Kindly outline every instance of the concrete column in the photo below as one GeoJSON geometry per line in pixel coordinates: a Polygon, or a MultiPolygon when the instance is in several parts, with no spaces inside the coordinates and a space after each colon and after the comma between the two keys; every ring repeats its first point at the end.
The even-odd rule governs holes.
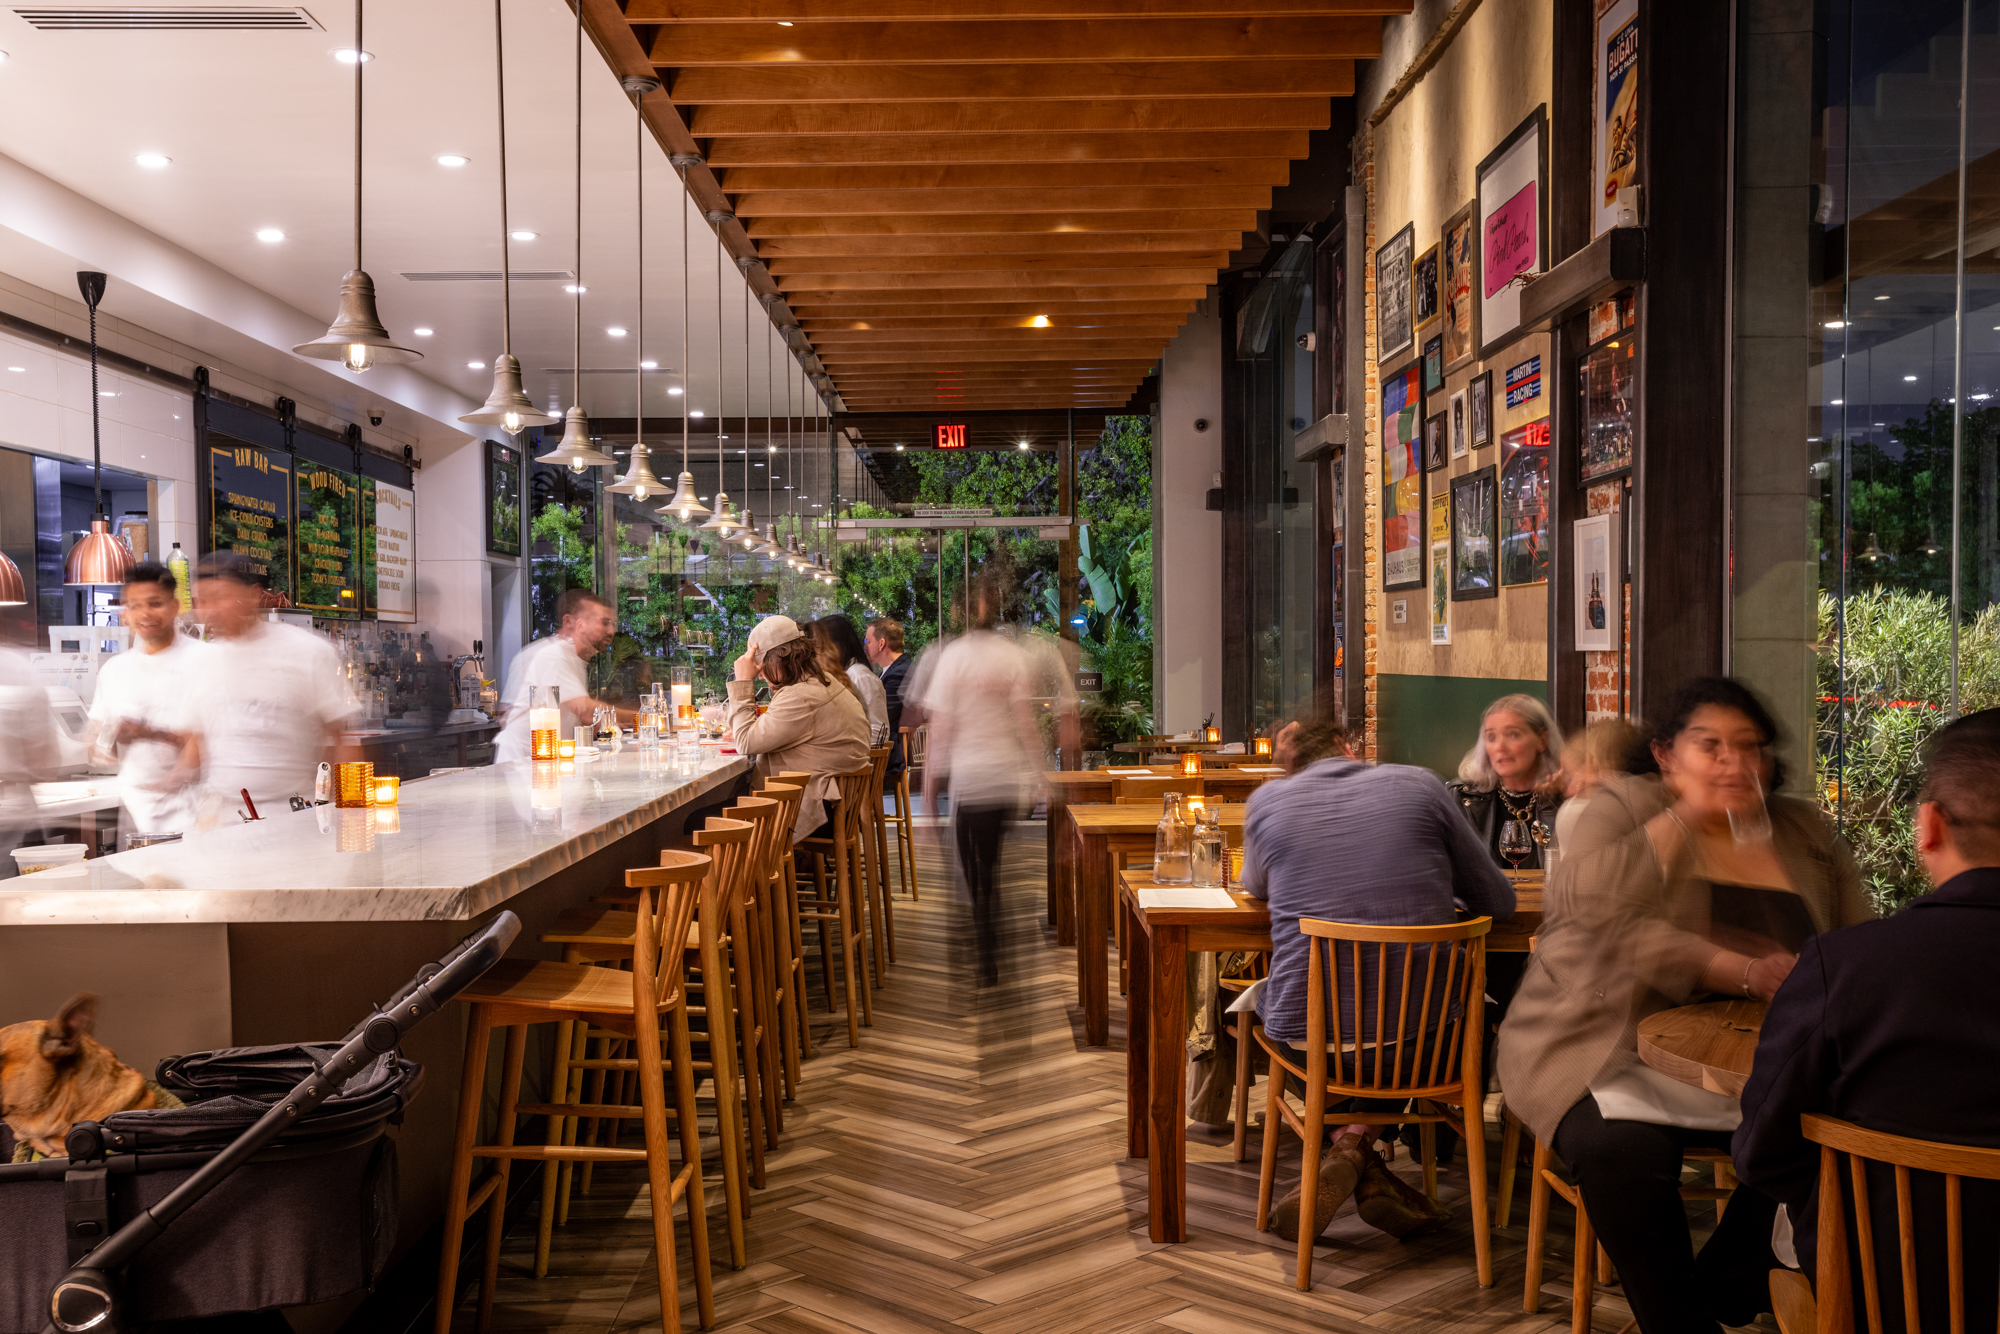
{"type": "Polygon", "coordinates": [[[1206,511],[1206,495],[1221,467],[1223,336],[1216,296],[1205,299],[1165,351],[1161,372],[1159,426],[1155,438],[1156,507],[1154,537],[1155,566],[1156,726],[1163,732],[1185,731],[1222,710],[1222,513],[1206,511]]]}

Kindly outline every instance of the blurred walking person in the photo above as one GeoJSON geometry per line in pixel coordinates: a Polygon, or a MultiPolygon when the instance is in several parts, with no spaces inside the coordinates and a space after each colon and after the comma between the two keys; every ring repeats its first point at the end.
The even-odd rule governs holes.
{"type": "Polygon", "coordinates": [[[133,632],[132,647],[109,658],[99,670],[90,711],[92,750],[97,758],[117,763],[122,803],[120,845],[132,834],[184,833],[195,826],[201,763],[197,706],[208,646],[177,632],[178,584],[175,575],[163,564],[144,560],[129,570],[121,591],[121,622],[133,632]]]}
{"type": "Polygon", "coordinates": [[[57,777],[59,752],[56,724],[45,689],[34,680],[27,653],[0,643],[0,879],[16,876],[18,863],[5,851],[43,841],[43,825],[31,785],[57,777]]]}
{"type": "Polygon", "coordinates": [[[263,576],[240,552],[215,552],[203,559],[196,588],[196,614],[212,636],[202,658],[198,704],[205,797],[223,811],[235,808],[244,790],[266,815],[293,795],[312,796],[317,765],[338,753],[342,729],[356,709],[331,642],[307,629],[266,619],[263,576]]]}
{"type": "MultiPolygon", "coordinates": [[[[585,664],[610,645],[617,632],[616,617],[608,601],[587,589],[568,589],[556,600],[558,632],[526,646],[508,667],[502,699],[504,723],[496,742],[495,762],[529,759],[530,752],[529,703],[533,687],[556,686],[563,722],[558,735],[567,736],[573,726],[593,723],[601,702],[590,697],[585,664]]],[[[621,724],[632,716],[632,710],[619,710],[621,724]]]]}
{"type": "MultiPolygon", "coordinates": [[[[1032,702],[1032,665],[1024,649],[994,628],[1002,602],[1002,584],[990,573],[975,582],[968,601],[969,627],[963,636],[934,650],[921,697],[930,728],[926,767],[946,783],[960,868],[971,907],[979,985],[992,986],[999,983],[1000,843],[1007,821],[1017,818],[1037,788],[1043,746],[1032,702]]],[[[933,816],[937,813],[936,787],[926,776],[927,799],[933,816]]]]}

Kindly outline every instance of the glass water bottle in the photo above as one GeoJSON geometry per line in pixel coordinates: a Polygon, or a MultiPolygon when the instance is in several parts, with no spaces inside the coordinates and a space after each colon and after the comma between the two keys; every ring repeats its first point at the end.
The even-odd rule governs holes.
{"type": "Polygon", "coordinates": [[[1227,850],[1224,833],[1220,823],[1220,810],[1204,809],[1197,813],[1197,823],[1193,832],[1191,865],[1193,886],[1218,887],[1224,885],[1227,850]]]}
{"type": "Polygon", "coordinates": [[[1180,792],[1165,793],[1163,813],[1156,830],[1156,835],[1153,881],[1163,884],[1189,884],[1192,876],[1192,827],[1182,815],[1180,792]]]}

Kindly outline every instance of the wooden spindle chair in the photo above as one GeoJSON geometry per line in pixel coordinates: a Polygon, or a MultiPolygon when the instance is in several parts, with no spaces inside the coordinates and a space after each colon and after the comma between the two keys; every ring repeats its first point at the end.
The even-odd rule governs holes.
{"type": "Polygon", "coordinates": [[[904,727],[899,730],[906,761],[904,767],[887,787],[894,800],[894,811],[884,816],[885,822],[894,828],[894,840],[898,854],[898,884],[915,902],[920,899],[915,860],[913,810],[910,787],[910,769],[908,761],[914,728],[904,727]]]}
{"type": "Polygon", "coordinates": [[[1183,798],[1204,795],[1204,782],[1199,776],[1178,775],[1149,777],[1131,776],[1113,777],[1111,797],[1114,804],[1140,804],[1146,801],[1160,802],[1166,793],[1179,792],[1183,798]]]}
{"type": "MultiPolygon", "coordinates": [[[[1471,1194],[1477,1277],[1482,1287],[1492,1285],[1492,1264],[1485,1175],[1482,1055],[1485,941],[1492,919],[1482,917],[1440,926],[1374,926],[1301,919],[1298,927],[1308,941],[1307,1034],[1303,1052],[1254,1025],[1253,1034],[1268,1055],[1269,1073],[1257,1219],[1260,1231],[1269,1228],[1280,1124],[1289,1125],[1303,1140],[1300,1218],[1312,1219],[1326,1124],[1420,1125],[1425,1193],[1436,1199],[1435,1123],[1447,1123],[1465,1140],[1471,1194]],[[1393,1112],[1327,1111],[1328,1106],[1356,1099],[1412,1101],[1414,1110],[1393,1112]],[[1304,1082],[1305,1112],[1295,1113],[1283,1095],[1286,1072],[1304,1082]]],[[[1310,1226],[1301,1226],[1297,1254],[1297,1287],[1310,1290],[1314,1238],[1310,1226]]]]}
{"type": "Polygon", "coordinates": [[[873,764],[848,774],[831,775],[837,786],[837,798],[827,803],[831,833],[828,838],[810,837],[795,844],[797,850],[813,858],[814,892],[809,900],[801,883],[801,919],[819,922],[829,1009],[836,1009],[831,931],[838,928],[841,984],[844,991],[850,1047],[858,1046],[860,1024],[873,1025],[872,988],[868,980],[863,907],[862,819],[873,776],[873,764]],[[830,861],[832,884],[827,881],[830,861]]]}
{"type": "Polygon", "coordinates": [[[779,1008],[784,1094],[787,1099],[795,1098],[803,1059],[811,1059],[810,1030],[805,1010],[803,933],[799,915],[798,890],[792,836],[804,785],[768,779],[757,794],[775,801],[781,809],[775,822],[770,874],[770,915],[779,968],[777,1004],[779,1008]]]}
{"type": "Polygon", "coordinates": [[[871,918],[875,940],[875,979],[878,986],[884,985],[886,964],[895,962],[896,954],[893,918],[893,896],[889,882],[887,826],[884,808],[884,781],[891,747],[883,746],[870,750],[873,775],[865,821],[866,849],[870,863],[869,890],[873,910],[871,918]]]}

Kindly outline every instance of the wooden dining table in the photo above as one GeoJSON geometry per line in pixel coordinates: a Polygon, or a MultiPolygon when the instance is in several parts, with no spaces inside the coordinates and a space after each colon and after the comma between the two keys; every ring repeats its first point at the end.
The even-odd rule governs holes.
{"type": "MultiPolygon", "coordinates": [[[[1149,1236],[1155,1243],[1187,1240],[1186,1177],[1186,1052],[1189,955],[1213,951],[1271,949],[1272,941],[1268,908],[1263,901],[1232,892],[1230,909],[1151,909],[1140,907],[1138,893],[1154,886],[1145,870],[1122,872],[1117,878],[1118,908],[1125,916],[1131,984],[1127,1010],[1128,1157],[1148,1159],[1149,1236]]],[[[1542,872],[1507,872],[1516,886],[1515,917],[1495,924],[1486,939],[1489,952],[1525,952],[1542,918],[1542,872]]]]}
{"type": "Polygon", "coordinates": [[[1644,1064],[1681,1082],[1731,1097],[1739,1097],[1751,1071],[1767,1004],[1752,999],[1738,998],[1700,1003],[1661,1011],[1642,1019],[1638,1027],[1638,1052],[1644,1064]]]}

